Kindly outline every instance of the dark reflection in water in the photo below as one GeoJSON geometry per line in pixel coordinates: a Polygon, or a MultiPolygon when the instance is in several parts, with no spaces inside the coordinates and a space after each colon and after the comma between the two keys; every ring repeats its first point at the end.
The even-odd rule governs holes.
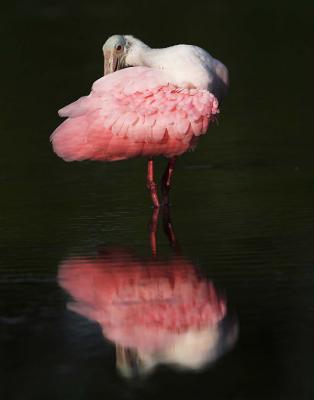
{"type": "MultiPolygon", "coordinates": [[[[185,4],[181,1],[74,1],[23,0],[16,2],[2,2],[0,27],[2,43],[1,128],[1,153],[0,308],[0,400],[151,399],[179,399],[290,400],[314,400],[313,357],[314,313],[314,209],[312,92],[308,87],[313,71],[313,1],[256,1],[198,0],[185,4]],[[214,126],[202,139],[196,150],[179,158],[172,195],[174,222],[185,256],[199,266],[206,277],[213,280],[216,288],[225,290],[229,306],[236,307],[241,333],[235,349],[218,360],[213,367],[196,374],[187,372],[172,373],[167,366],[158,368],[137,386],[137,380],[121,380],[114,369],[115,350],[113,345],[106,343],[98,325],[74,312],[65,310],[65,292],[56,283],[57,267],[66,257],[91,255],[98,244],[119,245],[126,244],[141,258],[147,254],[145,226],[150,213],[148,196],[143,185],[145,160],[141,158],[117,163],[65,163],[52,153],[48,135],[61,122],[55,110],[89,91],[92,82],[102,75],[103,67],[101,48],[105,39],[113,33],[130,33],[141,38],[155,48],[180,43],[198,44],[226,62],[230,70],[231,88],[222,109],[218,127],[214,126]]],[[[158,257],[166,257],[170,251],[161,235],[158,244],[158,257]]],[[[156,175],[160,177],[164,165],[162,160],[157,162],[156,175]]]]}
{"type": "MultiPolygon", "coordinates": [[[[152,220],[150,235],[153,259],[138,258],[131,250],[121,247],[114,247],[103,249],[95,257],[75,257],[67,259],[60,264],[58,279],[60,286],[72,296],[73,301],[68,303],[69,309],[99,324],[105,338],[114,343],[116,347],[116,363],[120,373],[127,377],[149,373],[159,364],[168,364],[183,369],[197,370],[214,361],[233,346],[237,338],[238,329],[235,318],[229,318],[225,297],[219,293],[212,282],[202,277],[200,271],[187,259],[177,254],[165,261],[157,259],[156,233],[158,213],[155,209],[152,220]]],[[[171,244],[178,253],[178,248],[167,209],[164,215],[164,226],[171,244]]]]}

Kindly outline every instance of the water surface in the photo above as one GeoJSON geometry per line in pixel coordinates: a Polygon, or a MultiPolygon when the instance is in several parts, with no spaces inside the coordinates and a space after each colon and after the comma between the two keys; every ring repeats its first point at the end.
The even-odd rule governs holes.
{"type": "MultiPolygon", "coordinates": [[[[312,361],[313,355],[314,170],[309,77],[312,73],[310,46],[313,11],[313,2],[265,2],[261,3],[220,1],[184,3],[161,1],[157,3],[91,1],[41,2],[32,0],[3,6],[1,18],[2,42],[1,145],[1,267],[1,299],[0,322],[2,398],[7,399],[112,399],[170,398],[257,399],[313,399],[312,361]],[[52,153],[48,137],[58,124],[57,109],[89,91],[90,84],[102,74],[101,47],[106,37],[113,33],[132,33],[155,47],[181,42],[198,44],[226,63],[231,72],[231,92],[222,107],[219,121],[200,142],[196,150],[181,157],[176,168],[172,193],[171,218],[182,256],[223,294],[228,308],[238,326],[238,342],[214,362],[198,370],[178,369],[166,363],[158,365],[151,374],[126,380],[116,368],[116,349],[114,344],[104,337],[100,325],[66,307],[72,296],[58,284],[59,265],[66,259],[93,257],[102,248],[127,248],[141,260],[152,260],[149,227],[152,211],[145,185],[146,161],[141,159],[112,163],[65,163],[52,153]]],[[[159,220],[157,260],[169,262],[175,253],[163,231],[159,220]]],[[[161,175],[166,160],[159,159],[156,174],[161,175]]]]}

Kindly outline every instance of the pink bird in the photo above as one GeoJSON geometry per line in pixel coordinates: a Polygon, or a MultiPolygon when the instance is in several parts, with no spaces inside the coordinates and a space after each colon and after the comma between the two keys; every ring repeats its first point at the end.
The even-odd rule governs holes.
{"type": "Polygon", "coordinates": [[[94,82],[90,94],[59,110],[59,115],[68,118],[50,135],[54,151],[66,161],[96,160],[103,161],[111,161],[127,159],[139,156],[148,157],[147,185],[155,208],[160,206],[153,170],[153,158],[160,155],[167,157],[169,161],[162,179],[163,204],[168,204],[170,186],[176,157],[196,146],[199,136],[206,133],[209,123],[213,121],[219,112],[218,103],[227,90],[228,84],[228,70],[223,64],[199,47],[190,45],[178,45],[162,49],[153,49],[134,37],[127,35],[114,35],[107,40],[103,47],[105,76],[94,82]]]}

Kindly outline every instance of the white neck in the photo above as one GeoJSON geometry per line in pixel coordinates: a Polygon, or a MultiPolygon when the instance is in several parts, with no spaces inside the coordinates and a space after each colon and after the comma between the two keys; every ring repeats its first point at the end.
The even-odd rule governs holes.
{"type": "Polygon", "coordinates": [[[126,55],[125,61],[128,66],[151,66],[150,63],[151,54],[154,50],[139,40],[131,36],[125,36],[130,46],[128,51],[126,55]]]}
{"type": "Polygon", "coordinates": [[[161,49],[153,49],[148,46],[139,40],[131,36],[125,36],[129,44],[129,47],[125,59],[126,66],[144,66],[164,71],[169,77],[169,82],[173,83],[181,87],[194,87],[202,89],[207,89],[211,80],[210,72],[204,63],[202,57],[199,53],[202,50],[193,46],[179,45],[161,49]]]}

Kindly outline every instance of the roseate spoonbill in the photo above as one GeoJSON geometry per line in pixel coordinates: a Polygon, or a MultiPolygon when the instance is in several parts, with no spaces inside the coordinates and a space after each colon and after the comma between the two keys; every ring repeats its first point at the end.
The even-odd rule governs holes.
{"type": "Polygon", "coordinates": [[[91,160],[110,161],[126,159],[138,156],[148,157],[147,187],[150,191],[154,207],[160,206],[153,170],[153,157],[163,155],[169,159],[167,167],[162,179],[163,203],[167,204],[169,200],[169,191],[176,157],[195,147],[200,135],[206,133],[209,123],[214,120],[218,112],[218,103],[227,90],[228,84],[228,70],[223,64],[201,48],[191,45],[178,45],[160,49],[153,49],[134,37],[127,35],[114,35],[107,40],[103,46],[104,60],[104,76],[94,83],[90,94],[59,110],[59,115],[67,118],[54,132],[51,136],[54,151],[66,161],[91,160]]]}

